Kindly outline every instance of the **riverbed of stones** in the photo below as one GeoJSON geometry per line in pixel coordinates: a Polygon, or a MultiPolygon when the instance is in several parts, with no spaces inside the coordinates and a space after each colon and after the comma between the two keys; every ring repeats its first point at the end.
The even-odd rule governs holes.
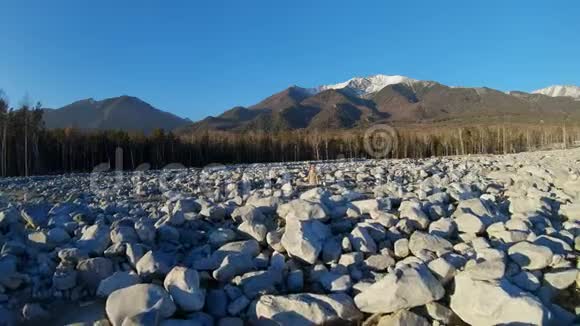
{"type": "Polygon", "coordinates": [[[580,281],[577,256],[580,244],[580,149],[489,156],[465,156],[423,159],[334,161],[316,163],[320,184],[315,186],[304,184],[309,162],[210,167],[201,169],[101,173],[0,179],[0,325],[32,324],[53,325],[316,325],[329,324],[378,325],[486,325],[505,324],[570,325],[578,322],[580,281]]]}

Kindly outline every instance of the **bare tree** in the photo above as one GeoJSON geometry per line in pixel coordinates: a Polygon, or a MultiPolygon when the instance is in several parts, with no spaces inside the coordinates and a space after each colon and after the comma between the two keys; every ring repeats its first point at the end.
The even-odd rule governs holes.
{"type": "Polygon", "coordinates": [[[322,137],[319,130],[314,130],[310,135],[310,140],[312,148],[315,154],[315,158],[316,160],[320,160],[320,146],[322,141],[322,137]]]}
{"type": "Polygon", "coordinates": [[[9,116],[10,113],[8,109],[8,101],[4,95],[4,94],[0,89],[0,127],[2,128],[0,133],[2,138],[1,140],[0,157],[0,173],[3,177],[7,176],[7,136],[9,116]]]}

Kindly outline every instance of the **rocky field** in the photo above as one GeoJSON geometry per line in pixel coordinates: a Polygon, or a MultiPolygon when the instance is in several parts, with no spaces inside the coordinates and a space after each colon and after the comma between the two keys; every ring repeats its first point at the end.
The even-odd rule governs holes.
{"type": "Polygon", "coordinates": [[[178,325],[403,325],[494,325],[499,324],[568,325],[577,323],[580,303],[577,253],[580,247],[580,149],[495,156],[446,157],[420,160],[372,160],[317,163],[321,184],[314,188],[304,184],[308,163],[256,165],[182,170],[67,175],[0,180],[0,325],[178,325]]]}

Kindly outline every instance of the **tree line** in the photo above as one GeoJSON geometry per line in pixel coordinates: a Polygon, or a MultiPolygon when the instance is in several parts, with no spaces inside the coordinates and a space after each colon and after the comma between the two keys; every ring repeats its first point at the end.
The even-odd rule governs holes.
{"type": "Polygon", "coordinates": [[[134,170],[146,163],[153,169],[161,168],[171,163],[178,163],[188,167],[201,167],[214,163],[227,164],[365,158],[417,158],[448,155],[483,154],[502,154],[547,148],[551,146],[564,147],[571,146],[580,141],[580,126],[571,123],[556,125],[503,124],[497,125],[397,127],[383,139],[373,139],[366,129],[336,130],[298,130],[275,132],[261,132],[257,131],[238,133],[219,131],[197,131],[179,135],[159,129],[155,130],[149,135],[137,132],[115,131],[83,131],[71,128],[49,130],[43,126],[41,106],[24,103],[17,109],[9,108],[7,101],[0,97],[0,176],[19,176],[81,172],[90,172],[100,164],[104,163],[112,169],[119,168],[134,170]],[[380,151],[385,141],[389,151],[380,151]],[[378,146],[379,150],[369,152],[369,147],[378,146]],[[119,148],[123,150],[119,159],[119,148]]]}
{"type": "Polygon", "coordinates": [[[23,100],[23,104],[16,110],[9,107],[8,102],[0,92],[0,176],[26,176],[43,171],[40,167],[39,163],[43,157],[40,152],[44,150],[41,139],[46,132],[43,125],[41,105],[40,102],[33,106],[30,105],[27,100],[23,100]]]}

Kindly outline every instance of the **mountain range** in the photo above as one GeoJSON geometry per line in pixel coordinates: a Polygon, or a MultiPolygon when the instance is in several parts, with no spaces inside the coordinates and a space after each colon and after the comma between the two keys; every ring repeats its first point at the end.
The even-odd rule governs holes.
{"type": "Polygon", "coordinates": [[[554,86],[528,93],[519,91],[505,92],[485,87],[457,87],[449,86],[433,81],[417,80],[402,76],[375,75],[368,77],[357,77],[341,83],[310,88],[293,86],[273,95],[254,105],[247,107],[235,107],[215,117],[208,117],[180,130],[185,131],[211,129],[240,131],[249,130],[279,130],[305,128],[328,129],[337,129],[361,127],[384,122],[395,124],[453,123],[466,124],[477,123],[512,122],[525,123],[558,122],[569,120],[580,121],[580,88],[575,86],[554,86]]]}
{"type": "Polygon", "coordinates": [[[107,129],[140,130],[147,133],[156,127],[181,133],[203,130],[217,130],[240,131],[254,130],[273,131],[307,128],[314,129],[341,129],[362,127],[378,123],[389,123],[397,125],[435,123],[457,123],[461,124],[506,122],[525,123],[580,121],[580,86],[552,86],[529,93],[520,91],[505,92],[485,87],[459,87],[449,86],[433,81],[418,80],[402,76],[375,75],[375,76],[353,78],[341,83],[309,88],[292,86],[268,97],[256,104],[246,107],[238,106],[228,110],[217,116],[210,116],[200,121],[194,122],[157,109],[135,97],[125,96],[97,101],[90,99],[78,101],[59,109],[45,111],[45,123],[48,128],[60,128],[74,126],[83,129],[107,129]]]}
{"type": "Polygon", "coordinates": [[[137,97],[124,95],[97,101],[91,98],[77,101],[58,109],[44,109],[43,116],[46,128],[62,128],[73,127],[84,130],[114,130],[139,131],[148,134],[157,128],[161,128],[165,130],[172,130],[179,127],[191,124],[191,120],[181,118],[171,113],[157,109],[137,97]]]}

